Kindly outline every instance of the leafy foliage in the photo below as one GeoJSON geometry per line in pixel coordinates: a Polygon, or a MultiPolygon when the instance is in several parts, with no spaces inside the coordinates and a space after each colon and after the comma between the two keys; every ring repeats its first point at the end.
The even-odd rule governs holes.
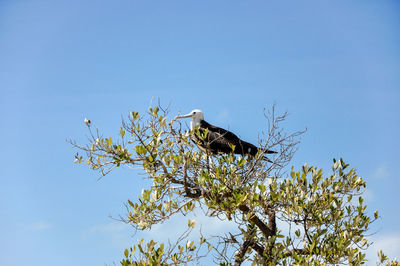
{"type": "MultiPolygon", "coordinates": [[[[144,244],[143,238],[137,245],[125,250],[121,265],[176,265],[198,260],[212,252],[217,262],[223,265],[233,264],[239,265],[244,261],[251,261],[255,264],[265,265],[346,264],[357,265],[366,262],[364,250],[371,244],[366,238],[366,233],[371,223],[379,217],[377,211],[372,218],[368,216],[362,195],[366,185],[364,180],[341,159],[333,161],[332,171],[329,175],[316,167],[305,165],[297,172],[293,167],[287,176],[284,171],[295,151],[299,136],[304,132],[285,133],[278,125],[286,119],[286,114],[276,117],[274,109],[266,115],[268,129],[259,144],[262,149],[274,149],[280,152],[271,159],[272,163],[266,162],[260,152],[255,158],[225,154],[214,156],[198,149],[191,140],[193,134],[199,134],[199,130],[183,133],[179,122],[174,119],[167,122],[168,111],[158,107],[150,107],[145,120],[136,112],[132,112],[128,120],[122,123],[119,142],[114,142],[111,137],[103,138],[88,125],[91,137],[89,145],[81,146],[71,141],[74,146],[86,153],[86,162],[92,169],[101,171],[102,176],[123,165],[139,165],[152,183],[149,188],[143,189],[137,201],[128,200],[127,205],[128,214],[124,221],[139,230],[149,229],[155,224],[161,223],[177,213],[188,214],[200,209],[208,216],[217,219],[228,219],[237,225],[238,231],[218,236],[216,243],[210,236],[203,236],[198,240],[188,240],[190,231],[194,228],[195,222],[189,220],[188,228],[174,245],[170,244],[168,248],[152,240],[144,244]]],[[[75,157],[75,163],[83,163],[83,158],[78,152],[75,157]]],[[[383,253],[379,256],[381,263],[387,263],[387,258],[383,253]]]]}

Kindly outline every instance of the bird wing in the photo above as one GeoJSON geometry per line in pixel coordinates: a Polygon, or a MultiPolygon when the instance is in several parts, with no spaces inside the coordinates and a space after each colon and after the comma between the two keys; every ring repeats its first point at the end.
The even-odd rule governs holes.
{"type": "MultiPolygon", "coordinates": [[[[218,152],[228,153],[232,152],[232,145],[235,145],[234,153],[239,154],[249,154],[255,156],[260,148],[246,141],[242,140],[233,133],[227,130],[210,124],[206,121],[202,120],[200,125],[203,130],[208,129],[207,141],[210,148],[214,153],[220,153],[218,152]]],[[[275,151],[265,150],[264,153],[276,153],[275,151]]]]}
{"type": "Polygon", "coordinates": [[[224,142],[225,145],[229,146],[229,152],[233,152],[230,145],[235,145],[234,153],[239,154],[249,154],[255,156],[258,151],[258,147],[248,142],[242,140],[233,133],[227,130],[211,125],[205,121],[202,121],[201,126],[204,128],[208,128],[210,133],[211,131],[212,133],[209,138],[217,138],[214,141],[224,142]],[[217,136],[213,137],[214,134],[218,134],[217,136]]]}
{"type": "Polygon", "coordinates": [[[240,139],[233,133],[229,131],[219,127],[214,126],[210,124],[203,120],[202,120],[200,126],[201,130],[207,130],[208,128],[207,141],[210,149],[215,153],[228,153],[232,152],[232,145],[237,145],[240,141],[240,139]]]}
{"type": "Polygon", "coordinates": [[[241,140],[235,135],[235,134],[225,129],[212,125],[207,122],[203,120],[201,122],[201,127],[205,129],[208,129],[210,133],[211,132],[217,134],[221,137],[223,137],[227,139],[232,140],[233,142],[241,140]]]}

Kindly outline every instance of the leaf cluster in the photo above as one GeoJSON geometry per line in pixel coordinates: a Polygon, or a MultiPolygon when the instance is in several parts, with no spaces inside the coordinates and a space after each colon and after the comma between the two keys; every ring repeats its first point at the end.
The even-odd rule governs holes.
{"type": "MultiPolygon", "coordinates": [[[[285,170],[293,155],[299,142],[298,138],[303,132],[286,133],[279,125],[287,115],[275,116],[274,109],[267,115],[267,129],[260,142],[261,150],[274,149],[280,152],[271,159],[272,163],[265,161],[261,152],[254,157],[225,154],[215,156],[203,149],[198,149],[193,140],[193,134],[199,134],[198,130],[186,132],[182,131],[182,125],[176,118],[168,121],[168,111],[159,106],[150,108],[144,118],[138,112],[132,112],[119,131],[119,141],[114,143],[111,137],[105,138],[90,129],[89,145],[81,146],[71,140],[72,144],[86,154],[86,162],[92,169],[100,171],[103,176],[119,166],[139,167],[151,182],[148,188],[144,188],[136,201],[127,200],[127,216],[122,220],[139,230],[151,229],[152,225],[160,223],[179,213],[185,215],[201,208],[206,216],[231,220],[237,227],[237,231],[215,237],[203,236],[197,241],[189,240],[186,231],[174,246],[170,244],[168,249],[152,240],[144,245],[142,239],[139,244],[125,250],[121,265],[180,264],[200,259],[199,251],[203,245],[207,245],[207,250],[213,252],[216,262],[225,265],[240,265],[244,260],[265,265],[346,264],[357,265],[365,262],[365,250],[370,244],[366,238],[369,225],[379,217],[377,211],[372,218],[368,216],[362,195],[366,185],[363,179],[341,159],[333,162],[332,173],[328,175],[316,167],[305,165],[297,172],[292,168],[287,174],[285,170]]],[[[77,152],[74,162],[83,163],[83,156],[77,152]]],[[[189,223],[189,228],[193,228],[195,224],[189,223]]]]}

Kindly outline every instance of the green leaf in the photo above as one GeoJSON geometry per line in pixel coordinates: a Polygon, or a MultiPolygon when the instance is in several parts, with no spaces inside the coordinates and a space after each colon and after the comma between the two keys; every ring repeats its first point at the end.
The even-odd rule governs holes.
{"type": "Polygon", "coordinates": [[[108,146],[111,146],[112,144],[112,138],[110,137],[106,139],[106,142],[108,146]]]}
{"type": "Polygon", "coordinates": [[[158,108],[157,106],[153,108],[152,113],[153,116],[157,116],[159,110],[159,106],[158,108]]]}
{"type": "Polygon", "coordinates": [[[134,112],[134,110],[131,114],[132,118],[133,121],[137,120],[139,117],[139,113],[138,112],[134,112]]]}
{"type": "Polygon", "coordinates": [[[120,134],[122,138],[123,138],[126,132],[121,126],[120,130],[120,134]]]}

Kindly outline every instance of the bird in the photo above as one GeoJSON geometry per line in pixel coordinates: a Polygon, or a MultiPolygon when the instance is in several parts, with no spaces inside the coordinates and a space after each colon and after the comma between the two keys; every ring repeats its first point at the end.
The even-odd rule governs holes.
{"type": "MultiPolygon", "coordinates": [[[[195,134],[192,134],[192,139],[199,148],[204,151],[209,151],[213,154],[228,154],[233,152],[235,154],[255,156],[261,149],[266,154],[273,154],[278,152],[266,149],[264,150],[246,141],[242,140],[233,133],[227,130],[210,124],[204,120],[204,114],[200,109],[196,109],[185,115],[178,116],[174,119],[192,118],[190,124],[190,128],[195,134]],[[200,134],[196,134],[196,128],[198,128],[200,134]]],[[[272,162],[267,157],[263,156],[264,161],[272,162]]]]}
{"type": "Polygon", "coordinates": [[[85,118],[84,121],[84,122],[89,128],[91,125],[91,121],[89,119],[85,118]]]}

